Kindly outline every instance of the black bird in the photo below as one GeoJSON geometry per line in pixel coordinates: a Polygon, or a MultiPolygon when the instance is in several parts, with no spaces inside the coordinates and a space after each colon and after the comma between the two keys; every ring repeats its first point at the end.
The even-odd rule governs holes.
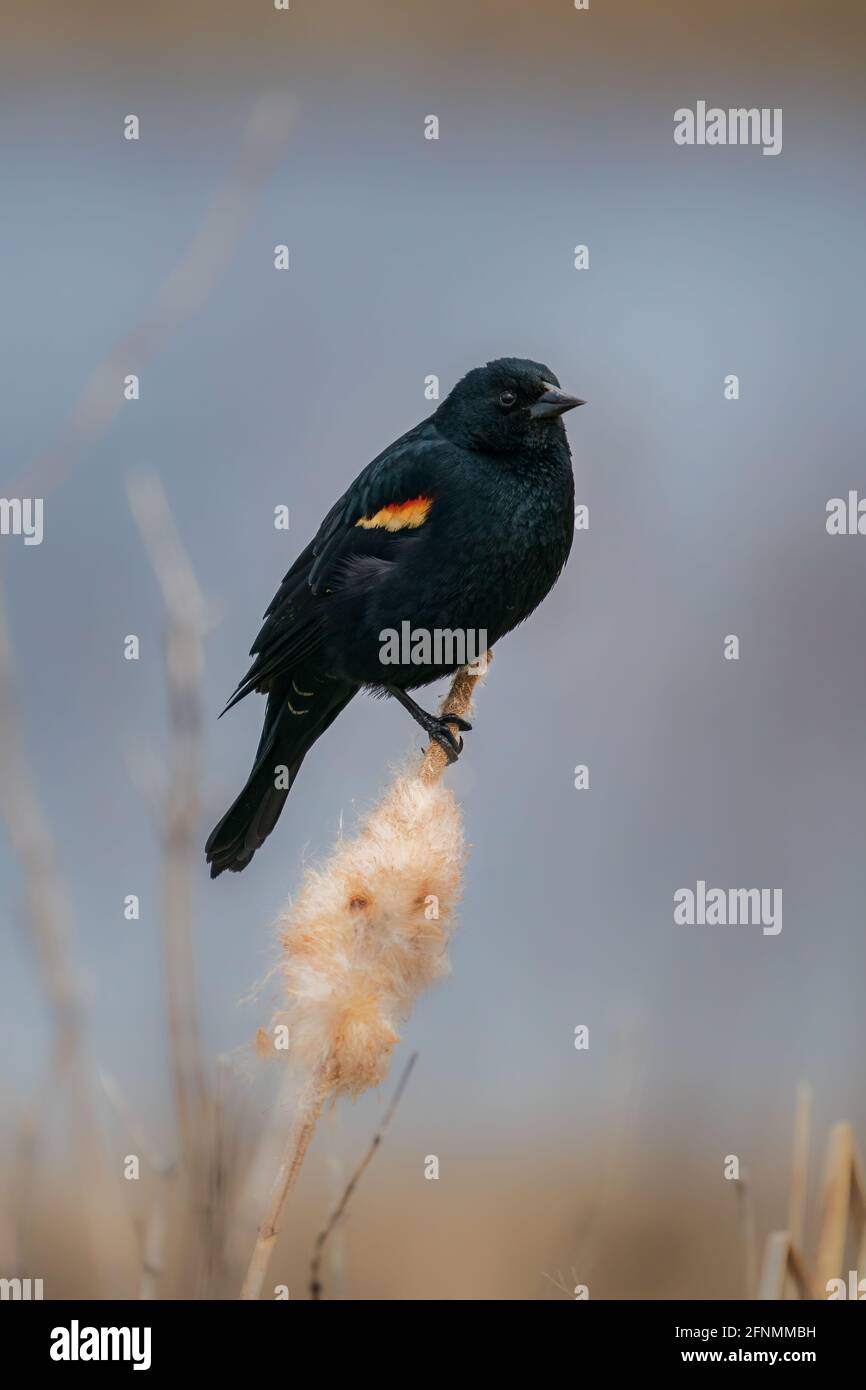
{"type": "MultiPolygon", "coordinates": [[[[523,359],[503,358],[469,372],[430,416],[373,459],[329,512],[318,532],[285,576],[250,652],[255,659],[225,709],[254,691],[268,694],[265,722],[252,771],[243,790],[208,838],[206,852],[212,875],[244,869],[273,829],[307,752],[362,687],[395,697],[454,760],[463,746],[447,723],[420,708],[407,692],[457,670],[467,655],[447,646],[448,635],[465,634],[489,647],[531,614],[553,586],[570,553],[574,521],[574,481],[562,414],[584,402],[563,392],[548,366],[523,359]],[[411,638],[412,649],[397,650],[389,633],[411,638]]],[[[455,720],[462,732],[471,726],[455,720]]]]}

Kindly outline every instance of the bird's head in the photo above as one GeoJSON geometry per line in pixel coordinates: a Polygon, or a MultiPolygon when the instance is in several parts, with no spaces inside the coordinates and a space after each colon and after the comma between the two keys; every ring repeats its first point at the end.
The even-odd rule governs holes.
{"type": "Polygon", "coordinates": [[[544,364],[517,358],[501,358],[468,372],[457,384],[436,411],[436,422],[445,434],[454,441],[497,454],[513,453],[543,444],[547,433],[563,431],[562,415],[585,402],[562,391],[555,374],[544,364]]]}

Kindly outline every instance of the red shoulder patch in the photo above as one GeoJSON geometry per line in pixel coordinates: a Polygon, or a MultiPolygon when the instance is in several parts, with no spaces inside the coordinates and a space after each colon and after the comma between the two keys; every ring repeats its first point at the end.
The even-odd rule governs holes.
{"type": "Polygon", "coordinates": [[[414,529],[420,527],[426,519],[432,505],[433,499],[425,496],[419,496],[405,502],[390,504],[380,509],[372,516],[359,518],[355,525],[367,529],[380,528],[393,532],[405,529],[414,529]]]}

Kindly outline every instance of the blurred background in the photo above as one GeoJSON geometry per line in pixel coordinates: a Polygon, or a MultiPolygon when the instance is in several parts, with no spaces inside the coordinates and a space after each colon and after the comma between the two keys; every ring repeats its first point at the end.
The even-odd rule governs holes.
{"type": "MultiPolygon", "coordinates": [[[[190,920],[206,1065],[229,1077],[236,1148],[251,1153],[280,1079],[248,1055],[266,1006],[243,1001],[273,961],[273,923],[308,860],[324,853],[420,739],[401,709],[358,698],[308,759],[276,832],[245,874],[208,880],[202,843],[247,776],[261,722],[254,698],[216,723],[278,581],[361,465],[432,409],[423,382],[436,373],[443,395],[467,369],[503,354],[541,359],[589,406],[568,419],[578,495],[590,512],[559,585],[531,622],[500,645],[461,764],[447,774],[463,803],[471,852],[451,977],[412,1016],[386,1086],[325,1118],[289,1210],[274,1271],[302,1298],[313,1236],[374,1130],[409,1050],[420,1057],[387,1139],[356,1195],[326,1277],[329,1297],[564,1298],[579,1281],[604,1298],[744,1295],[739,1195],[723,1175],[726,1154],[747,1168],[757,1240],[784,1222],[795,1083],[814,1086],[814,1175],[828,1125],[845,1117],[864,1144],[866,751],[863,730],[865,539],[826,535],[826,500],[866,487],[862,253],[866,11],[852,1],[740,0],[714,10],[677,0],[457,4],[227,3],[10,3],[3,21],[4,313],[4,496],[44,496],[44,544],[2,538],[3,582],[24,758],[55,845],[92,1074],[105,1068],[162,1154],[175,1152],[160,925],[160,811],[170,737],[164,667],[165,606],[126,496],[130,475],[157,474],[210,612],[203,677],[204,780],[190,920]],[[673,111],[696,104],[783,108],[783,152],[674,145],[673,111]],[[673,926],[673,892],[702,878],[712,886],[782,888],[784,928],[673,926]],[[126,374],[140,374],[140,401],[122,399],[126,374]],[[722,659],[725,635],[740,636],[740,661],[722,659]],[[140,660],[123,660],[126,635],[140,636],[140,660]],[[140,140],[122,138],[127,114],[139,115],[140,140]],[[290,270],[273,269],[278,243],[290,246],[290,270]],[[575,765],[589,765],[590,789],[574,790],[575,765]],[[589,246],[589,270],[573,269],[575,245],[589,246]],[[727,374],[740,376],[740,400],[724,399],[727,374]],[[128,894],[140,896],[140,920],[123,917],[128,894]],[[423,138],[427,115],[439,117],[439,141],[423,138]],[[289,531],[273,527],[278,505],[290,508],[289,531]],[[590,1028],[589,1050],[573,1047],[578,1024],[590,1028]],[[429,1154],[440,1159],[439,1181],[423,1178],[429,1154]]],[[[89,1179],[72,1163],[52,1086],[53,1024],[29,927],[25,873],[8,839],[1,844],[3,967],[0,988],[6,1263],[46,1280],[46,1297],[96,1294],[95,1264],[82,1255],[81,1207],[89,1179]]],[[[93,1104],[109,1173],[101,1221],[118,1238],[109,1293],[136,1297],[136,1230],[146,1206],[119,1174],[129,1137],[98,1086],[93,1104]]],[[[229,1242],[226,1294],[255,1228],[255,1199],[245,1197],[229,1242]]],[[[190,1294],[168,1268],[162,1292],[190,1294]]]]}

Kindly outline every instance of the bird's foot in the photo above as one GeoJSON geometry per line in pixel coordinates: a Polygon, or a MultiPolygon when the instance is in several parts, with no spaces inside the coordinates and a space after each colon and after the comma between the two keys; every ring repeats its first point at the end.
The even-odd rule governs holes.
{"type": "Polygon", "coordinates": [[[470,731],[472,726],[469,722],[453,713],[440,716],[429,713],[423,709],[403,690],[397,687],[388,687],[389,693],[401,703],[430,738],[440,746],[445,753],[449,763],[455,762],[462,750],[463,742],[454,732],[452,726],[460,733],[470,731]]]}
{"type": "Polygon", "coordinates": [[[472,727],[469,722],[455,715],[439,716],[428,714],[422,726],[432,740],[440,746],[445,753],[449,763],[455,763],[463,748],[463,739],[454,733],[454,727],[461,733],[470,731],[472,727]]]}

